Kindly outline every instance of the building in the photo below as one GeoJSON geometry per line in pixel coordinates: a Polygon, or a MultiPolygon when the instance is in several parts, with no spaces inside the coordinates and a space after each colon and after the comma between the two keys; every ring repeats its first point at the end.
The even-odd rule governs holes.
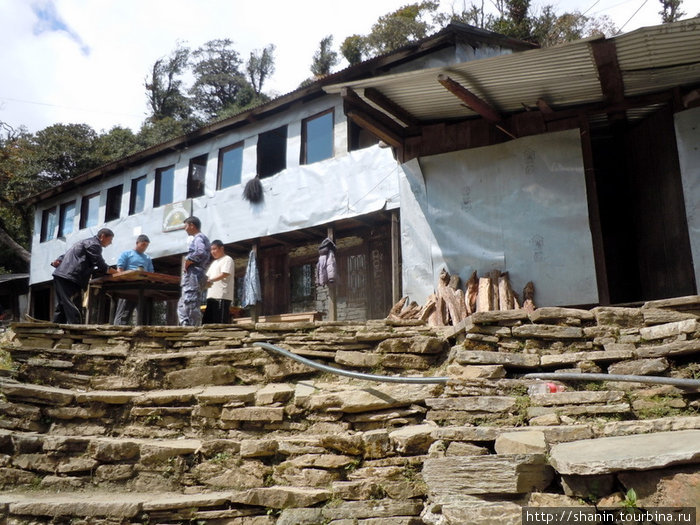
{"type": "Polygon", "coordinates": [[[32,247],[30,316],[47,319],[52,315],[51,262],[75,242],[106,226],[116,232],[113,244],[103,252],[108,263],[114,264],[120,252],[132,247],[137,234],[146,233],[152,241],[149,250],[158,272],[179,274],[181,256],[188,247],[181,220],[190,214],[198,216],[209,239],[222,239],[228,253],[236,259],[236,279],[242,279],[250,252],[256,250],[263,297],[258,314],[320,310],[329,318],[356,320],[384,317],[400,294],[399,199],[399,168],[391,148],[345,115],[343,98],[338,93],[326,93],[322,88],[331,84],[464,62],[533,48],[529,44],[460,24],[453,24],[436,34],[396,51],[343,70],[254,109],[204,127],[195,132],[148,149],[79,176],[27,200],[37,206],[32,247]],[[333,289],[315,286],[314,271],[319,245],[328,235],[334,238],[338,248],[337,261],[340,277],[333,289]],[[264,189],[264,200],[256,205],[242,198],[244,186],[257,175],[264,189]]]}
{"type": "Polygon", "coordinates": [[[588,39],[542,50],[468,26],[454,25],[416,44],[336,73],[258,108],[90,172],[31,199],[37,205],[31,276],[34,316],[39,304],[50,304],[50,261],[72,243],[104,224],[117,232],[114,246],[105,252],[111,261],[141,233],[149,234],[158,270],[176,272],[186,246],[183,232],[171,230],[187,212],[201,217],[209,238],[221,238],[237,260],[237,274],[244,272],[246,255],[256,248],[264,295],[261,314],[321,310],[327,318],[350,319],[382,318],[401,295],[421,302],[434,290],[441,268],[466,278],[471,272],[508,271],[516,289],[534,280],[538,305],[618,304],[695,294],[700,273],[700,150],[700,19],[696,18],[607,38],[588,39]],[[331,301],[312,283],[318,244],[330,234],[338,244],[340,278],[331,301]],[[255,205],[241,199],[243,185],[258,174],[264,187],[264,203],[255,205]]]}

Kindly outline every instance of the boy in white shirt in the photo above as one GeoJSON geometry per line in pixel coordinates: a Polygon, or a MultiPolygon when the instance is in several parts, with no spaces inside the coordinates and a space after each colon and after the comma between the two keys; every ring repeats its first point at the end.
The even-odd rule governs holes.
{"type": "Polygon", "coordinates": [[[206,308],[202,324],[223,323],[230,323],[229,310],[234,297],[234,262],[232,258],[225,253],[223,244],[221,240],[215,240],[211,242],[211,249],[212,261],[206,273],[207,277],[207,297],[206,308]]]}

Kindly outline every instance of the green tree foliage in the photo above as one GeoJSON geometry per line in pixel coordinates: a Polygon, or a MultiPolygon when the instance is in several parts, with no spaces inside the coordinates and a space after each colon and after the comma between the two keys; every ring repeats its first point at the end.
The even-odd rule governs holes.
{"type": "Polygon", "coordinates": [[[339,60],[337,52],[332,49],[333,41],[333,35],[328,35],[321,40],[319,44],[319,49],[314,54],[310,70],[315,77],[320,77],[330,74],[332,68],[338,64],[339,60]]]}
{"type": "Polygon", "coordinates": [[[353,35],[345,39],[341,46],[341,52],[351,65],[367,58],[386,53],[408,44],[413,41],[423,38],[434,28],[433,24],[427,20],[428,16],[433,19],[439,6],[439,1],[426,1],[406,5],[388,14],[381,16],[373,26],[369,34],[365,36],[353,35]]]}
{"type": "Polygon", "coordinates": [[[686,14],[680,10],[682,0],[659,0],[663,10],[659,12],[662,18],[662,23],[668,23],[678,21],[686,14]]]}
{"type": "Polygon", "coordinates": [[[195,80],[189,92],[193,99],[193,105],[200,116],[207,120],[219,118],[223,110],[236,104],[238,96],[243,92],[249,83],[241,69],[242,61],[238,53],[233,47],[233,42],[229,39],[217,39],[208,42],[196,50],[192,52],[193,61],[191,67],[195,80]]]}
{"type": "Polygon", "coordinates": [[[258,97],[262,92],[262,88],[265,81],[273,74],[275,69],[274,60],[274,54],[275,46],[270,44],[261,51],[256,50],[250,53],[250,56],[246,65],[246,70],[249,81],[255,93],[258,97]]]}
{"type": "Polygon", "coordinates": [[[190,118],[192,111],[191,104],[184,92],[182,77],[187,68],[190,52],[188,48],[179,45],[169,57],[156,60],[152,67],[149,78],[147,78],[144,84],[151,113],[151,120],[157,120],[170,117],[179,120],[186,120],[190,118]]]}

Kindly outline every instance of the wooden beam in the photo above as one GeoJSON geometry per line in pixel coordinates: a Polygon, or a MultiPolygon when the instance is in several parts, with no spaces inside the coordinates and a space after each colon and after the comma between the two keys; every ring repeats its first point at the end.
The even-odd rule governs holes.
{"type": "Polygon", "coordinates": [[[438,81],[449,91],[465,103],[471,109],[487,120],[495,124],[498,129],[513,139],[518,138],[514,134],[504,127],[502,123],[503,119],[501,115],[492,106],[475,95],[456,81],[444,74],[438,74],[438,81]]]}
{"type": "MultiPolygon", "coordinates": [[[[624,92],[624,85],[617,57],[616,46],[614,40],[599,40],[590,43],[591,48],[598,72],[602,92],[607,102],[614,105],[622,103],[625,99],[624,92]]],[[[610,121],[619,120],[626,120],[626,115],[624,111],[609,112],[608,114],[610,121]]]]}
{"type": "MultiPolygon", "coordinates": [[[[405,132],[404,128],[398,123],[386,114],[370,105],[366,102],[350,88],[344,88],[340,91],[344,101],[344,109],[347,116],[351,110],[357,114],[361,113],[366,115],[366,120],[375,123],[377,127],[382,129],[394,136],[400,137],[402,143],[405,132]]],[[[392,142],[384,141],[390,144],[394,145],[392,142]]],[[[371,131],[376,134],[372,129],[366,128],[371,131]]],[[[357,124],[363,126],[360,122],[357,124]]]]}
{"type": "Polygon", "coordinates": [[[544,99],[540,98],[536,101],[537,106],[542,113],[547,114],[551,114],[555,112],[552,109],[544,99]]]}
{"type": "Polygon", "coordinates": [[[364,96],[383,110],[404,123],[408,126],[418,127],[421,123],[411,114],[401,106],[390,99],[374,88],[366,88],[364,91],[364,96]]]}
{"type": "Polygon", "coordinates": [[[360,126],[366,129],[388,144],[397,148],[401,148],[403,144],[403,138],[393,130],[386,127],[384,124],[380,123],[365,113],[355,109],[351,109],[345,112],[351,120],[360,126]]]}
{"type": "MultiPolygon", "coordinates": [[[[328,289],[329,302],[328,309],[329,321],[337,321],[337,308],[336,287],[335,283],[329,283],[327,287],[328,289]]],[[[335,231],[333,226],[329,226],[327,229],[327,238],[328,238],[335,243],[335,231]]]]}
{"type": "Polygon", "coordinates": [[[392,292],[392,304],[396,304],[401,297],[400,278],[400,224],[397,210],[391,210],[391,270],[392,292]]]}
{"type": "Polygon", "coordinates": [[[438,74],[438,81],[449,91],[460,99],[471,109],[489,121],[496,123],[502,122],[503,118],[492,106],[475,95],[456,81],[444,74],[438,74]]]}

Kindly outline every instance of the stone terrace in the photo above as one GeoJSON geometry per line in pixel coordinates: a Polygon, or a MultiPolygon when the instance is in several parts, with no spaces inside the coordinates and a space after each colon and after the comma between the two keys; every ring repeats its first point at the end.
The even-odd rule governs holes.
{"type": "Polygon", "coordinates": [[[563,392],[534,393],[528,388],[543,382],[522,377],[531,372],[605,373],[700,378],[699,296],[630,308],[599,307],[591,310],[543,308],[529,314],[523,311],[476,313],[458,327],[435,328],[416,322],[371,321],[363,324],[332,322],[208,326],[203,328],[94,326],[16,323],[0,347],[10,353],[15,367],[0,378],[0,519],[13,524],[76,523],[104,524],[203,523],[221,525],[296,524],[370,525],[519,524],[522,507],[621,505],[629,488],[637,492],[639,506],[700,506],[700,390],[675,386],[622,382],[570,381],[563,392]],[[255,342],[268,342],[318,362],[348,370],[387,375],[448,377],[447,383],[419,384],[378,383],[346,378],[314,369],[256,346],[255,342]]]}

